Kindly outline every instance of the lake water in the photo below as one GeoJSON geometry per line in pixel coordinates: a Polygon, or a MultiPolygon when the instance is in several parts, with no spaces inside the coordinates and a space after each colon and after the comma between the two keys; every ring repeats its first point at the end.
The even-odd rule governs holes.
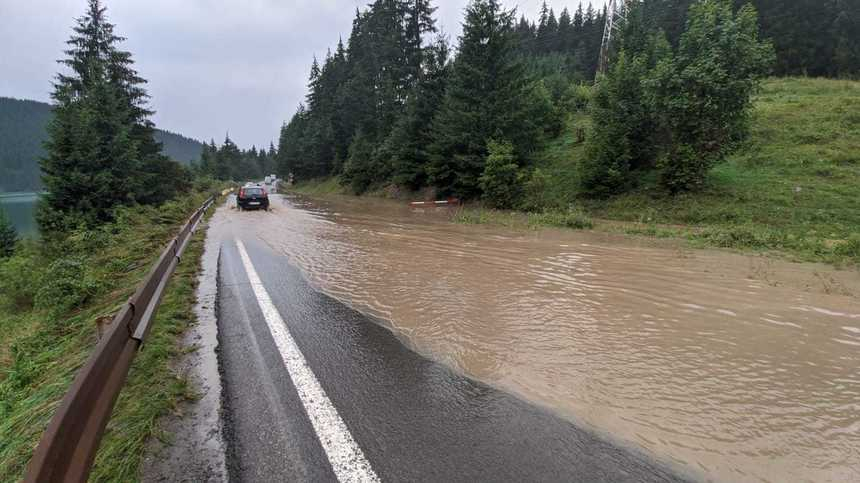
{"type": "Polygon", "coordinates": [[[0,194],[0,205],[12,222],[21,237],[33,237],[37,235],[38,231],[35,219],[35,212],[39,194],[30,192],[23,192],[19,193],[6,193],[0,194]]]}

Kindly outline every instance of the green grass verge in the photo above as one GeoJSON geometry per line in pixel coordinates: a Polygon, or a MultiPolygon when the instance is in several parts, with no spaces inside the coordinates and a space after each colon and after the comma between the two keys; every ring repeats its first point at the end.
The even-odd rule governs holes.
{"type": "Polygon", "coordinates": [[[554,227],[576,229],[588,229],[593,228],[594,224],[590,217],[580,210],[573,209],[565,212],[559,211],[550,211],[539,213],[530,213],[496,210],[474,207],[465,207],[457,210],[452,219],[454,222],[468,224],[486,224],[499,225],[517,229],[537,229],[543,227],[554,227]]]}
{"type": "MultiPolygon", "coordinates": [[[[83,364],[97,341],[96,320],[112,315],[133,292],[165,245],[191,212],[203,202],[205,196],[201,194],[174,201],[157,208],[138,208],[121,210],[117,221],[98,230],[78,233],[59,245],[30,244],[21,248],[12,259],[0,262],[0,277],[13,277],[12,282],[5,282],[0,300],[0,481],[20,481],[33,449],[79,367],[83,364]],[[68,268],[70,260],[75,260],[74,271],[68,268]]],[[[201,230],[191,240],[165,294],[149,339],[134,361],[128,381],[119,398],[96,459],[90,481],[136,481],[147,438],[156,435],[158,418],[176,409],[179,402],[194,397],[185,379],[171,368],[171,364],[183,351],[179,337],[193,322],[194,293],[205,233],[201,230]]]]}
{"type": "Polygon", "coordinates": [[[288,191],[314,196],[340,194],[347,194],[347,190],[340,184],[338,178],[334,177],[315,179],[297,183],[287,188],[288,191]]]}

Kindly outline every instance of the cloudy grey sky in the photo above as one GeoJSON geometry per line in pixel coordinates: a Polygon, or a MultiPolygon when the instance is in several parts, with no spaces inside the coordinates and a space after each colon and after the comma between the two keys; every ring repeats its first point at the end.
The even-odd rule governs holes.
{"type": "MultiPolygon", "coordinates": [[[[370,0],[105,0],[110,20],[117,25],[118,33],[128,38],[123,47],[132,52],[139,71],[149,81],[148,88],[156,114],[153,119],[159,127],[202,140],[213,138],[219,143],[227,132],[242,147],[267,145],[271,139],[276,142],[280,124],[292,115],[305,94],[308,71],[313,55],[324,56],[327,48],[335,46],[339,36],[348,37],[356,6],[363,7],[370,0]]],[[[55,60],[60,58],[75,18],[85,10],[86,0],[0,0],[0,96],[48,101],[52,79],[58,68],[55,60]]],[[[467,0],[436,0],[438,25],[455,43],[467,0]]],[[[536,18],[542,0],[502,0],[508,8],[515,7],[529,18],[536,18]]],[[[566,5],[572,12],[580,0],[551,0],[547,3],[559,13],[566,5]]]]}

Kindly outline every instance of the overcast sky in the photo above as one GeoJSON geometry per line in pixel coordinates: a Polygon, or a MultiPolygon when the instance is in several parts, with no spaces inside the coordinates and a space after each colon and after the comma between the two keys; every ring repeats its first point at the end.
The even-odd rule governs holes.
{"type": "MultiPolygon", "coordinates": [[[[132,52],[139,72],[149,81],[148,88],[158,127],[203,140],[213,138],[220,143],[226,132],[242,147],[267,145],[271,140],[276,143],[280,125],[293,114],[305,95],[308,72],[313,55],[324,56],[327,48],[335,46],[339,36],[347,40],[356,6],[365,6],[369,0],[105,0],[110,21],[117,25],[117,32],[128,39],[122,47],[132,52]]],[[[0,96],[48,101],[52,79],[58,68],[55,60],[60,58],[75,18],[85,11],[86,0],[0,0],[0,96]]],[[[436,0],[438,24],[455,44],[467,0],[436,0]]],[[[516,7],[529,18],[536,19],[541,0],[502,0],[507,7],[516,7]]],[[[566,6],[573,12],[580,0],[551,0],[547,2],[558,13],[566,6]]]]}

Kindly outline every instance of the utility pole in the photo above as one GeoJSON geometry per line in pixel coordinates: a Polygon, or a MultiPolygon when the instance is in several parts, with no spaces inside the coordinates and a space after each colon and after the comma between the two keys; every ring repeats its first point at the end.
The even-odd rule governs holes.
{"type": "Polygon", "coordinates": [[[600,51],[600,55],[597,76],[605,74],[609,67],[610,55],[613,41],[617,36],[617,31],[623,26],[626,21],[629,8],[629,3],[634,0],[608,0],[605,27],[600,51]]]}

